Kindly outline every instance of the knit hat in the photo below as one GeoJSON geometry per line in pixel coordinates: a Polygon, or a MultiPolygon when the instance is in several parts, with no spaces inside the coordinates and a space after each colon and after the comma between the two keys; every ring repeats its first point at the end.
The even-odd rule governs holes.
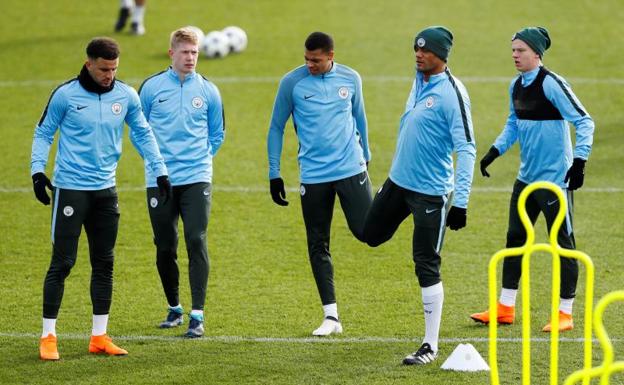
{"type": "Polygon", "coordinates": [[[453,36],[451,32],[446,28],[442,26],[431,26],[418,33],[414,42],[414,49],[425,48],[433,53],[442,60],[446,61],[448,57],[452,44],[453,36]]]}
{"type": "Polygon", "coordinates": [[[512,41],[518,39],[523,41],[536,53],[541,57],[542,57],[544,53],[550,46],[551,42],[548,31],[542,27],[527,27],[515,33],[512,37],[512,41]]]}

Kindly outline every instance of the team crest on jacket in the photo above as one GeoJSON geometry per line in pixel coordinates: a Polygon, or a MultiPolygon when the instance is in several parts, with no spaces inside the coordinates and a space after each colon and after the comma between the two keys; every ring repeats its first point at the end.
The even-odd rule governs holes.
{"type": "Polygon", "coordinates": [[[122,111],[123,108],[121,103],[115,102],[117,103],[113,103],[111,107],[111,110],[114,115],[119,115],[122,111]]]}
{"type": "Polygon", "coordinates": [[[150,205],[152,208],[156,208],[158,204],[158,202],[157,198],[153,197],[150,200],[150,205]]]}
{"type": "Polygon", "coordinates": [[[434,103],[434,98],[431,96],[430,96],[426,99],[425,104],[426,108],[430,108],[433,107],[434,103]]]}
{"type": "Polygon", "coordinates": [[[74,214],[74,210],[73,207],[69,206],[65,206],[63,209],[63,214],[67,217],[69,217],[73,215],[74,214]]]}
{"type": "Polygon", "coordinates": [[[338,91],[338,94],[341,99],[346,99],[349,95],[349,89],[346,87],[340,87],[338,91]]]}
{"type": "Polygon", "coordinates": [[[193,107],[198,109],[202,107],[204,103],[202,99],[199,97],[194,97],[192,100],[192,105],[193,107]]]}

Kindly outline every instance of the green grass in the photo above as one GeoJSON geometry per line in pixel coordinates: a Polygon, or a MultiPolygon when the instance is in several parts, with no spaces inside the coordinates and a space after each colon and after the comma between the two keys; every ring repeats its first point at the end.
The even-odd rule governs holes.
{"type": "MultiPolygon", "coordinates": [[[[123,49],[118,77],[138,87],[140,80],[168,66],[167,35],[178,26],[194,24],[206,31],[239,24],[249,34],[249,47],[244,53],[216,61],[200,60],[199,71],[219,85],[225,103],[227,138],[215,162],[214,194],[209,229],[211,268],[206,309],[206,339],[197,342],[179,339],[180,330],[162,331],[155,328],[166,307],[156,270],[151,230],[146,210],[141,160],[126,139],[118,173],[122,217],[116,250],[115,285],[109,331],[131,355],[124,358],[93,357],[86,353],[92,319],[88,291],[90,271],[85,238],[81,240],[77,264],[68,279],[57,327],[62,361],[44,364],[37,359],[37,337],[40,331],[42,281],[49,263],[49,209],[38,204],[30,190],[29,160],[33,129],[54,86],[77,74],[84,59],[84,48],[90,37],[110,34],[118,2],[87,2],[4,1],[3,5],[1,97],[0,186],[0,344],[0,383],[124,383],[429,384],[486,384],[488,373],[465,374],[438,369],[459,341],[487,337],[487,329],[472,324],[467,314],[486,308],[487,260],[504,245],[509,194],[519,164],[517,147],[492,165],[490,180],[476,174],[466,230],[447,233],[443,253],[445,304],[441,332],[441,358],[431,367],[407,368],[398,365],[403,356],[417,347],[424,329],[420,296],[411,261],[411,222],[406,220],[391,242],[372,250],[351,237],[339,207],[335,212],[331,243],[335,265],[338,302],[346,333],[322,343],[305,339],[321,320],[320,306],[308,261],[297,187],[296,138],[289,122],[281,163],[291,205],[285,209],[272,204],[267,190],[266,133],[279,77],[302,62],[302,43],[309,32],[320,29],[335,35],[337,61],[357,69],[363,77],[373,159],[369,173],[378,187],[387,175],[394,150],[397,126],[411,83],[414,65],[412,38],[417,31],[433,23],[447,25],[456,36],[449,67],[469,88],[479,159],[502,129],[507,112],[507,85],[514,73],[508,41],[513,32],[526,25],[546,25],[554,42],[544,59],[547,66],[566,77],[596,122],[594,147],[586,172],[586,186],[575,195],[575,230],[579,249],[591,255],[596,266],[596,298],[622,287],[624,238],[621,210],[624,199],[623,152],[624,70],[617,44],[623,34],[624,7],[620,1],[465,1],[429,2],[351,0],[318,2],[229,0],[218,2],[150,1],[146,15],[147,34],[139,38],[124,34],[116,35],[123,49]]],[[[533,337],[545,337],[538,331],[549,316],[550,268],[547,254],[533,258],[532,283],[533,337]]],[[[520,343],[501,342],[498,349],[502,384],[521,382],[520,343]]],[[[608,307],[604,322],[614,342],[616,360],[624,360],[624,303],[608,307]]],[[[581,342],[561,343],[560,379],[582,366],[581,342]]],[[[533,345],[533,384],[548,384],[548,343],[535,341],[533,345]]],[[[577,328],[564,337],[582,338],[584,287],[582,272],[575,307],[577,328]]],[[[183,306],[190,308],[184,240],[179,246],[183,306]]],[[[521,337],[520,323],[500,330],[500,338],[521,337]]],[[[488,343],[470,340],[487,360],[488,343]]],[[[542,219],[538,223],[538,241],[547,241],[542,219]]],[[[594,347],[595,365],[603,359],[599,346],[594,347]]],[[[611,384],[624,384],[624,374],[613,376],[611,384]]]]}

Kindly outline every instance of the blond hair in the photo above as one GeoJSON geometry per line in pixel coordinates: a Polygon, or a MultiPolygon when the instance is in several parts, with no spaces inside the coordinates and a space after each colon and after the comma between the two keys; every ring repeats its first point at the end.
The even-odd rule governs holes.
{"type": "Polygon", "coordinates": [[[170,47],[175,48],[179,44],[184,42],[199,45],[199,38],[194,30],[188,27],[182,27],[172,32],[170,38],[170,47]]]}

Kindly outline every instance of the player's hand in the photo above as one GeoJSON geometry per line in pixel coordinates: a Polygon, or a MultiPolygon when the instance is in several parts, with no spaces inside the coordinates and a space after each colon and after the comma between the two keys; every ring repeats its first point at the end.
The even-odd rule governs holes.
{"type": "Polygon", "coordinates": [[[166,204],[169,199],[173,196],[172,186],[167,175],[164,175],[157,177],[157,183],[159,190],[159,195],[164,198],[162,204],[166,204]]]}
{"type": "Polygon", "coordinates": [[[286,206],[290,203],[285,200],[286,196],[283,179],[281,178],[270,179],[270,191],[272,199],[275,203],[281,206],[286,206]]]}
{"type": "Polygon", "coordinates": [[[454,206],[452,206],[449,211],[446,221],[446,226],[450,227],[451,230],[458,230],[466,226],[467,214],[467,209],[454,206]]]}
{"type": "Polygon", "coordinates": [[[574,158],[572,166],[570,168],[567,172],[564,181],[566,184],[569,180],[568,189],[573,190],[579,189],[583,185],[584,181],[584,169],[586,161],[580,158],[574,158]]]}
{"type": "Polygon", "coordinates": [[[41,172],[39,172],[32,175],[33,185],[33,189],[36,197],[42,204],[46,205],[50,205],[50,198],[47,193],[46,187],[52,191],[53,187],[50,181],[46,175],[41,172]]]}
{"type": "Polygon", "coordinates": [[[486,170],[487,168],[500,154],[496,147],[492,146],[483,158],[481,159],[480,164],[480,168],[481,172],[484,177],[490,177],[490,175],[486,170]]]}

